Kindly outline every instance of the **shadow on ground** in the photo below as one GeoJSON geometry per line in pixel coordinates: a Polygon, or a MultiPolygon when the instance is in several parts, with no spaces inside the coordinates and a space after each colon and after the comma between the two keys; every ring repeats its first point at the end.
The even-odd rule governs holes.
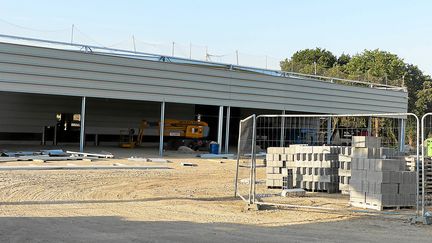
{"type": "Polygon", "coordinates": [[[8,201],[0,202],[0,206],[24,205],[50,205],[73,204],[92,204],[96,203],[100,204],[109,203],[118,203],[141,202],[165,201],[176,200],[185,200],[209,202],[216,201],[216,202],[225,201],[238,201],[238,199],[231,196],[232,197],[203,197],[199,198],[189,197],[169,197],[151,198],[135,199],[131,199],[123,200],[125,199],[113,200],[56,200],[36,201],[38,200],[32,201],[16,201],[6,202],[8,201]]]}
{"type": "Polygon", "coordinates": [[[432,227],[410,225],[401,221],[365,218],[355,219],[344,221],[317,223],[277,227],[270,227],[220,223],[199,223],[174,221],[170,222],[164,221],[153,222],[149,221],[128,221],[119,217],[94,216],[90,217],[0,217],[0,242],[7,242],[430,242],[432,235],[432,227]]]}

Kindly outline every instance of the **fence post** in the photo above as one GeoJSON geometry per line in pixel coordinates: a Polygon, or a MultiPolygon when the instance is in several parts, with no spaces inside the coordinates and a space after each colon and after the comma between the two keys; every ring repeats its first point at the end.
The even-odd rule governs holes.
{"type": "Polygon", "coordinates": [[[237,150],[237,156],[236,169],[235,182],[234,193],[234,197],[237,197],[238,183],[239,166],[240,156],[241,142],[242,126],[243,120],[240,120],[239,129],[238,141],[237,150]]]}
{"type": "Polygon", "coordinates": [[[255,142],[256,136],[256,115],[252,115],[253,123],[252,137],[251,146],[251,152],[250,171],[250,176],[249,180],[250,184],[249,191],[249,195],[248,200],[249,204],[251,204],[255,201],[255,197],[254,192],[255,182],[254,177],[255,179],[254,166],[255,150],[255,146],[256,140],[255,142]]]}
{"type": "Polygon", "coordinates": [[[400,152],[404,152],[405,150],[405,119],[399,119],[399,150],[400,152]]]}

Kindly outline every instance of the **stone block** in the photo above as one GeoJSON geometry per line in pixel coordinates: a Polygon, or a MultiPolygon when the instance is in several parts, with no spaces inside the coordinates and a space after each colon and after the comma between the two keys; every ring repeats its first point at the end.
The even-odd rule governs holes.
{"type": "Polygon", "coordinates": [[[285,152],[284,150],[286,149],[283,147],[268,147],[267,150],[267,154],[284,154],[285,152]]]}
{"type": "Polygon", "coordinates": [[[366,171],[360,170],[352,170],[351,172],[351,176],[352,180],[359,181],[363,181],[367,180],[367,176],[366,171]]]}
{"type": "Polygon", "coordinates": [[[399,184],[391,184],[385,183],[387,184],[381,183],[369,183],[369,192],[377,194],[398,194],[399,188],[399,184]],[[372,189],[373,186],[373,191],[372,189]]]}
{"type": "Polygon", "coordinates": [[[281,173],[281,169],[283,168],[280,167],[266,167],[266,174],[279,174],[281,173]]]}
{"type": "Polygon", "coordinates": [[[401,171],[402,177],[402,183],[405,184],[415,184],[417,180],[416,173],[416,172],[407,171],[403,171],[402,173],[401,171]]]}
{"type": "Polygon", "coordinates": [[[399,204],[398,195],[396,194],[383,194],[367,193],[366,196],[366,202],[382,206],[382,207],[389,206],[398,206],[399,204]]]}
{"type": "Polygon", "coordinates": [[[346,176],[351,176],[351,172],[352,171],[348,170],[339,169],[338,172],[338,174],[339,176],[343,176],[348,177],[346,176]]]}
{"type": "Polygon", "coordinates": [[[350,191],[352,191],[358,193],[363,193],[364,189],[363,191],[363,184],[360,182],[356,182],[351,180],[350,185],[349,183],[350,187],[350,191]]]}
{"type": "Polygon", "coordinates": [[[390,183],[403,183],[403,176],[402,172],[398,171],[391,171],[390,174],[390,183]]]}
{"type": "Polygon", "coordinates": [[[365,200],[366,196],[366,193],[365,192],[353,190],[353,189],[354,188],[350,187],[350,199],[360,199],[365,200]]]}
{"type": "Polygon", "coordinates": [[[400,165],[402,161],[398,159],[375,159],[375,171],[399,171],[400,169],[400,165]]]}
{"type": "Polygon", "coordinates": [[[352,139],[352,147],[359,148],[365,148],[369,147],[372,148],[376,148],[381,147],[381,139],[380,137],[362,136],[353,136],[352,139]]]}
{"type": "Polygon", "coordinates": [[[375,154],[374,148],[370,148],[364,147],[366,148],[355,148],[353,149],[352,158],[374,158],[375,154]]]}
{"type": "Polygon", "coordinates": [[[281,174],[284,176],[292,175],[293,174],[293,170],[291,169],[285,168],[281,168],[281,174]]]}
{"type": "Polygon", "coordinates": [[[391,183],[391,172],[387,171],[377,172],[379,171],[368,171],[367,174],[367,181],[375,183],[391,183]]]}
{"type": "Polygon", "coordinates": [[[267,167],[285,167],[285,165],[286,165],[284,161],[268,161],[267,163],[267,167]]]}
{"type": "Polygon", "coordinates": [[[281,187],[283,186],[283,182],[284,181],[280,180],[267,179],[266,182],[266,186],[269,187],[281,187]]]}
{"type": "Polygon", "coordinates": [[[399,194],[415,194],[416,192],[416,184],[399,184],[399,194]]]}
{"type": "Polygon", "coordinates": [[[266,160],[267,162],[272,161],[274,161],[274,154],[271,154],[267,153],[266,156],[266,160]]]}
{"type": "Polygon", "coordinates": [[[351,156],[345,155],[341,155],[341,153],[338,157],[338,160],[341,161],[348,162],[346,161],[351,161],[351,156]]]}
{"type": "Polygon", "coordinates": [[[267,174],[267,179],[276,180],[282,180],[283,177],[285,177],[281,174],[267,174]]]}

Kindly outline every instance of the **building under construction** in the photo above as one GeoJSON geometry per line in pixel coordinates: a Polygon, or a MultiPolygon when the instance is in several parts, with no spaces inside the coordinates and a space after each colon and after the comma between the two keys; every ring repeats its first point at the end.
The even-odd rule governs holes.
{"type": "MultiPolygon", "coordinates": [[[[402,113],[407,111],[408,96],[404,88],[369,83],[328,78],[224,64],[207,62],[91,46],[9,36],[1,36],[0,49],[0,139],[2,144],[15,143],[77,143],[83,150],[86,145],[101,144],[117,141],[121,130],[134,129],[136,136],[142,120],[153,122],[163,121],[167,119],[196,120],[198,116],[210,126],[208,138],[222,145],[220,149],[227,151],[230,143],[236,144],[239,120],[250,114],[271,113],[359,114],[384,113],[402,113]]],[[[160,143],[159,149],[162,154],[164,141],[163,126],[153,126],[146,130],[143,142],[155,142],[160,143]]]]}

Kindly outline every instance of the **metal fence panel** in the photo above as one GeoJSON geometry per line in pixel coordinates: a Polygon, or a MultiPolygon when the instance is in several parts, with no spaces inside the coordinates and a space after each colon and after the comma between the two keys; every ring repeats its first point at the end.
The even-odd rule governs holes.
{"type": "Polygon", "coordinates": [[[421,122],[421,162],[420,169],[421,175],[420,179],[421,185],[421,189],[422,215],[424,215],[426,211],[432,211],[432,113],[427,113],[422,117],[421,122]]]}
{"type": "MultiPolygon", "coordinates": [[[[391,114],[359,114],[337,115],[261,115],[256,118],[255,134],[251,130],[244,131],[240,130],[240,136],[245,142],[239,143],[239,151],[243,156],[245,151],[253,151],[249,161],[250,177],[253,181],[250,185],[249,192],[251,193],[249,203],[294,207],[317,208],[328,210],[335,210],[346,209],[346,205],[349,198],[345,196],[327,196],[323,201],[323,194],[313,192],[337,192],[343,187],[348,186],[351,176],[339,174],[340,169],[351,172],[351,167],[348,171],[339,160],[339,156],[350,149],[352,136],[372,136],[381,138],[379,153],[381,159],[394,159],[401,162],[401,172],[410,170],[416,173],[409,174],[415,180],[406,194],[399,194],[400,198],[408,196],[404,199],[393,199],[415,202],[418,215],[420,206],[419,195],[419,185],[421,181],[419,177],[419,120],[414,114],[406,113],[393,113],[391,114]],[[304,198],[296,197],[288,198],[280,196],[282,190],[290,186],[309,190],[304,198]],[[305,156],[294,159],[289,159],[290,153],[280,152],[280,151],[303,145],[308,149],[315,149],[315,153],[299,153],[294,156],[305,156]],[[325,166],[306,166],[316,160],[312,156],[326,156],[334,160],[320,159],[330,163],[325,166]],[[263,151],[269,152],[269,148],[279,157],[275,160],[272,154],[267,153],[266,158],[258,156],[263,151]],[[289,161],[298,163],[303,160],[305,166],[301,165],[291,169],[287,165],[289,161]],[[316,199],[332,206],[331,207],[311,204],[316,199]],[[326,152],[321,151],[319,146],[324,146],[326,152]],[[254,137],[255,142],[245,141],[254,137]],[[259,164],[265,165],[262,169],[259,164]],[[251,144],[248,148],[246,144],[251,144]]],[[[396,173],[389,179],[396,184],[400,174],[396,173]]]]}
{"type": "Polygon", "coordinates": [[[255,128],[256,116],[252,115],[240,121],[238,143],[237,159],[237,163],[235,181],[235,196],[238,196],[242,199],[250,204],[254,201],[254,194],[253,192],[255,184],[251,183],[251,182],[255,181],[253,166],[252,166],[255,161],[255,132],[255,128]]]}

